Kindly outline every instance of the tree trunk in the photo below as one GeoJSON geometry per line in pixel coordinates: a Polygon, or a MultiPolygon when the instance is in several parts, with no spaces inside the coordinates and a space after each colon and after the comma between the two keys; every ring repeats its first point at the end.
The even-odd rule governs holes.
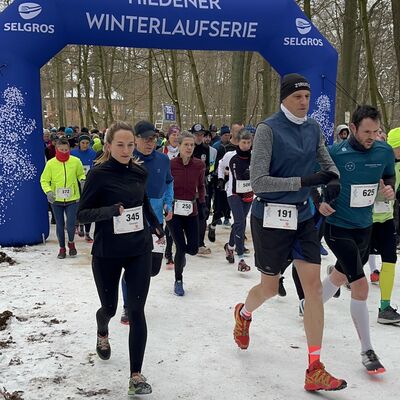
{"type": "Polygon", "coordinates": [[[243,84],[245,52],[232,52],[232,66],[231,89],[231,123],[237,122],[242,120],[243,114],[243,84]]]}
{"type": "Polygon", "coordinates": [[[149,120],[154,123],[154,105],[153,84],[154,86],[153,79],[153,60],[152,53],[149,49],[148,56],[148,76],[149,76],[148,80],[149,100],[149,120]]]}
{"type": "Polygon", "coordinates": [[[173,101],[176,108],[176,118],[178,124],[181,128],[182,124],[180,106],[178,91],[178,68],[177,51],[175,50],[171,50],[170,52],[171,56],[172,78],[172,85],[173,101]]]}
{"type": "Polygon", "coordinates": [[[207,129],[209,124],[208,123],[208,118],[204,101],[201,89],[200,81],[195,60],[193,53],[193,51],[189,50],[188,49],[187,53],[190,63],[192,74],[194,80],[194,84],[196,92],[198,104],[200,109],[200,113],[202,117],[202,123],[206,128],[207,129]]]}
{"type": "Polygon", "coordinates": [[[250,84],[250,76],[253,53],[254,52],[246,52],[245,55],[244,67],[243,80],[243,88],[242,111],[242,116],[240,120],[244,123],[247,121],[247,113],[248,103],[250,84]]]}
{"type": "Polygon", "coordinates": [[[307,17],[311,20],[311,0],[304,0],[304,12],[307,17]]]}
{"type": "Polygon", "coordinates": [[[61,54],[58,54],[54,59],[54,64],[56,80],[56,99],[58,118],[59,126],[65,126],[66,124],[65,100],[64,79],[63,67],[62,63],[61,54]]]}
{"type": "Polygon", "coordinates": [[[394,43],[398,45],[393,46],[395,47],[397,63],[397,75],[396,79],[398,84],[398,88],[399,92],[398,93],[399,97],[398,102],[400,102],[400,1],[398,0],[392,0],[393,27],[393,33],[394,43]]]}
{"type": "Polygon", "coordinates": [[[263,68],[262,72],[263,86],[263,92],[262,113],[262,117],[266,117],[272,114],[272,103],[271,99],[272,89],[272,68],[270,64],[265,60],[263,60],[263,68]]]}
{"type": "Polygon", "coordinates": [[[92,124],[95,128],[97,125],[93,115],[93,111],[92,107],[90,93],[91,95],[91,88],[88,69],[88,64],[89,52],[90,46],[83,46],[82,49],[83,58],[82,59],[82,64],[83,82],[85,91],[86,111],[86,127],[88,127],[92,124]]]}
{"type": "Polygon", "coordinates": [[[353,106],[350,97],[352,81],[354,75],[353,70],[359,64],[354,62],[354,50],[356,42],[357,26],[357,3],[353,0],[345,0],[345,8],[343,18],[343,37],[340,58],[338,81],[340,85],[337,92],[337,99],[336,120],[337,124],[343,123],[345,120],[345,112],[350,111],[353,106]]]}
{"type": "Polygon", "coordinates": [[[359,2],[360,14],[362,23],[364,43],[366,54],[367,63],[368,79],[369,92],[371,103],[376,108],[379,102],[382,114],[384,126],[385,126],[387,130],[389,126],[387,117],[386,106],[384,102],[383,98],[378,89],[377,84],[375,68],[373,57],[372,48],[370,40],[369,27],[369,23],[367,9],[367,4],[368,0],[358,0],[359,2]]]}
{"type": "Polygon", "coordinates": [[[80,125],[81,129],[83,127],[85,122],[84,119],[83,109],[82,96],[82,83],[83,79],[82,70],[82,46],[78,46],[78,72],[77,93],[77,98],[79,114],[80,121],[80,125]]]}
{"type": "Polygon", "coordinates": [[[113,72],[112,70],[114,62],[115,52],[116,48],[113,48],[112,53],[110,66],[108,62],[108,57],[105,52],[103,47],[97,47],[98,51],[100,69],[101,73],[101,80],[106,109],[104,119],[105,125],[108,126],[114,120],[112,108],[112,78],[113,72]]]}

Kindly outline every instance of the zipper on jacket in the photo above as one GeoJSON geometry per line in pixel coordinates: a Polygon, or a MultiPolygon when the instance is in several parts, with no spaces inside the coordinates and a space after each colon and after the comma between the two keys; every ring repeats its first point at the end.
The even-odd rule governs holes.
{"type": "MultiPolygon", "coordinates": [[[[65,162],[63,162],[64,172],[64,179],[65,177],[64,182],[65,182],[64,184],[64,188],[66,188],[67,184],[66,186],[67,182],[67,178],[66,169],[65,162]]],[[[64,197],[64,205],[66,201],[66,200],[64,197]]]]}

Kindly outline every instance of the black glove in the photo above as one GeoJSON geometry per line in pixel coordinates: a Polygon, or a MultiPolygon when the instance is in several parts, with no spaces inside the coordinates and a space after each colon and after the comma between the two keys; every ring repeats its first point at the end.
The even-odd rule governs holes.
{"type": "Polygon", "coordinates": [[[199,220],[206,220],[208,217],[209,211],[206,205],[206,203],[199,203],[198,206],[198,210],[199,220]]]}
{"type": "Polygon", "coordinates": [[[339,179],[332,179],[327,185],[323,187],[323,197],[324,201],[331,205],[338,197],[340,193],[341,187],[339,179]]]}
{"type": "Polygon", "coordinates": [[[223,191],[225,187],[225,183],[224,179],[220,178],[218,178],[217,185],[217,189],[221,191],[223,191]]]}
{"type": "Polygon", "coordinates": [[[161,225],[160,226],[154,227],[150,227],[150,231],[151,233],[156,235],[158,238],[159,239],[163,238],[165,235],[165,233],[161,225]]]}
{"type": "Polygon", "coordinates": [[[301,187],[306,187],[324,185],[328,184],[331,180],[339,178],[337,174],[333,172],[329,171],[319,171],[319,172],[305,177],[301,177],[301,187]]]}

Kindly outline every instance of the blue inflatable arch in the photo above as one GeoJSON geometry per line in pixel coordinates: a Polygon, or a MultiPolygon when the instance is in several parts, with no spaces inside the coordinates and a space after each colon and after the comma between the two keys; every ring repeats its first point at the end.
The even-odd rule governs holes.
{"type": "Polygon", "coordinates": [[[25,1],[17,0],[0,14],[0,246],[15,246],[37,244],[47,238],[49,231],[46,199],[40,187],[39,180],[45,162],[43,153],[40,78],[40,68],[68,44],[149,48],[241,51],[258,51],[281,75],[295,71],[307,77],[312,85],[311,113],[320,123],[327,138],[331,138],[333,133],[337,52],[330,44],[306,18],[294,0],[52,0],[39,0],[25,1]]]}

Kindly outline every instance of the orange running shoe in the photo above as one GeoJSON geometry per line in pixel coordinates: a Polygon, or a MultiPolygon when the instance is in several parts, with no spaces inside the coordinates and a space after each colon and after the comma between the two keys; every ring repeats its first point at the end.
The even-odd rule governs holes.
{"type": "Polygon", "coordinates": [[[309,367],[306,371],[304,390],[309,391],[316,391],[320,390],[331,391],[339,390],[343,389],[347,387],[347,382],[344,380],[335,378],[326,371],[324,365],[319,361],[314,361],[309,367]]]}
{"type": "Polygon", "coordinates": [[[244,305],[243,303],[240,303],[235,306],[234,315],[235,321],[235,325],[233,333],[234,339],[239,348],[243,349],[247,349],[249,345],[249,327],[252,319],[248,320],[244,319],[240,314],[240,311],[244,305]]]}

